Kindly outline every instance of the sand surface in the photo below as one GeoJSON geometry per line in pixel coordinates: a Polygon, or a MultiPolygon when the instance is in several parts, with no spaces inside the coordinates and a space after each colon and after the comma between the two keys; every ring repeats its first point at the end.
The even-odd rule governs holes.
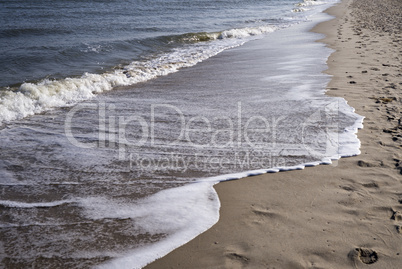
{"type": "Polygon", "coordinates": [[[222,204],[220,221],[209,230],[145,268],[402,268],[402,120],[401,116],[402,58],[402,0],[343,0],[340,4],[329,9],[328,13],[337,17],[333,20],[322,23],[312,30],[328,35],[321,41],[337,51],[329,57],[327,73],[334,76],[328,87],[328,94],[345,98],[358,114],[365,116],[364,127],[358,134],[361,144],[361,155],[343,159],[331,165],[308,168],[304,170],[262,175],[218,184],[216,188],[222,204]]]}

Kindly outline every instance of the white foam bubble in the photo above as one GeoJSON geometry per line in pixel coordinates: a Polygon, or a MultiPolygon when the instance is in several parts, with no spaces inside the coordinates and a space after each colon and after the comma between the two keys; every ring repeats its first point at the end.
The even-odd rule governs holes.
{"type": "Polygon", "coordinates": [[[136,225],[151,233],[165,233],[170,235],[166,238],[152,245],[138,248],[98,267],[101,268],[140,268],[152,261],[165,255],[176,248],[192,239],[199,234],[205,231],[218,221],[220,204],[219,200],[213,186],[216,182],[198,182],[181,187],[164,190],[152,196],[134,203],[129,203],[122,201],[112,200],[101,197],[92,197],[79,199],[79,205],[83,207],[85,216],[93,219],[112,218],[132,218],[136,225]]]}
{"type": "Polygon", "coordinates": [[[233,38],[242,38],[252,36],[259,35],[272,32],[276,30],[276,27],[272,26],[261,26],[259,27],[249,28],[233,29],[225,31],[222,32],[218,37],[218,39],[233,38]]]}

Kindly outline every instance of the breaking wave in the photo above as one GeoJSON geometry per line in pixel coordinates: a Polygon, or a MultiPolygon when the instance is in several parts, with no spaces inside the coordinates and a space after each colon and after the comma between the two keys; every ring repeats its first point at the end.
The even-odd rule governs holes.
{"type": "Polygon", "coordinates": [[[171,42],[175,42],[182,43],[182,46],[172,49],[170,52],[158,55],[151,59],[143,61],[134,61],[123,67],[118,67],[111,71],[102,74],[84,73],[81,77],[60,79],[56,80],[46,79],[33,83],[24,83],[18,88],[10,88],[0,91],[0,124],[24,118],[25,117],[43,112],[53,108],[73,105],[79,102],[93,98],[97,94],[114,89],[114,87],[131,85],[175,72],[182,68],[192,66],[213,56],[227,49],[242,45],[244,43],[254,38],[278,29],[278,26],[268,26],[251,27],[208,33],[204,32],[198,33],[190,33],[168,37],[171,42]]]}

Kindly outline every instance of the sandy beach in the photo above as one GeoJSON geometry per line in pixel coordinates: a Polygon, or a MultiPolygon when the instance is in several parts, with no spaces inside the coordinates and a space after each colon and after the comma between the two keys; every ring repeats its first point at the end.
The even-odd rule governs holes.
{"type": "Polygon", "coordinates": [[[335,51],[328,60],[329,69],[325,72],[333,76],[326,94],[345,98],[357,113],[365,117],[364,126],[358,133],[361,144],[361,155],[342,159],[330,165],[323,165],[298,171],[269,174],[221,183],[215,186],[221,202],[220,219],[216,225],[190,242],[151,264],[145,268],[402,268],[402,134],[401,101],[402,73],[401,69],[402,27],[402,2],[398,0],[343,0],[340,4],[327,10],[335,19],[320,24],[312,30],[327,36],[318,42],[324,42],[335,51]]]}

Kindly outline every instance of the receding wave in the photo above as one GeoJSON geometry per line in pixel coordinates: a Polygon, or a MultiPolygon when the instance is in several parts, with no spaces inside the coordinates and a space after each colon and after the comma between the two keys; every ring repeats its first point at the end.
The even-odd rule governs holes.
{"type": "Polygon", "coordinates": [[[127,86],[146,81],[175,72],[182,68],[192,66],[227,49],[241,45],[255,36],[271,32],[277,29],[277,26],[266,26],[254,27],[226,30],[221,32],[205,33],[190,33],[171,37],[172,41],[183,43],[182,46],[177,47],[169,52],[145,61],[135,61],[121,68],[117,68],[112,71],[101,74],[84,73],[81,77],[56,80],[46,79],[36,83],[24,83],[18,88],[14,89],[10,88],[0,91],[0,124],[46,111],[53,108],[73,105],[79,102],[93,98],[97,94],[111,90],[115,87],[120,86],[127,86]]]}
{"type": "Polygon", "coordinates": [[[206,32],[194,33],[188,33],[181,35],[170,37],[168,37],[171,41],[187,43],[188,42],[192,43],[209,41],[221,39],[234,38],[246,38],[250,36],[260,35],[265,33],[272,32],[276,27],[269,25],[271,26],[250,27],[235,29],[227,30],[219,32],[212,32],[210,33],[206,32]]]}

